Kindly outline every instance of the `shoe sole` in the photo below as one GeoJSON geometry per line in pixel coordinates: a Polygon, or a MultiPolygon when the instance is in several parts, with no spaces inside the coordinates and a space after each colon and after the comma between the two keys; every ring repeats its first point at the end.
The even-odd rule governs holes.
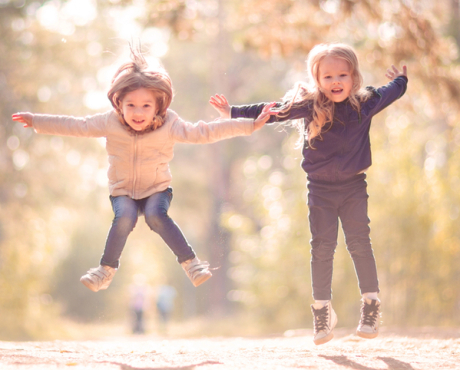
{"type": "Polygon", "coordinates": [[[198,277],[193,282],[192,280],[192,284],[196,287],[197,287],[205,282],[212,277],[212,275],[209,271],[208,273],[202,275],[198,277]]]}
{"type": "Polygon", "coordinates": [[[367,333],[359,331],[356,332],[356,333],[359,337],[367,339],[372,339],[377,337],[379,333],[367,333]]]}
{"type": "Polygon", "coordinates": [[[98,292],[99,289],[95,288],[90,281],[87,280],[83,278],[82,279],[81,277],[80,282],[84,285],[89,289],[94,292],[98,292]]]}
{"type": "Polygon", "coordinates": [[[334,335],[332,331],[327,335],[328,336],[315,340],[313,340],[315,344],[315,345],[319,345],[324,344],[328,342],[332,339],[333,339],[334,335]]]}

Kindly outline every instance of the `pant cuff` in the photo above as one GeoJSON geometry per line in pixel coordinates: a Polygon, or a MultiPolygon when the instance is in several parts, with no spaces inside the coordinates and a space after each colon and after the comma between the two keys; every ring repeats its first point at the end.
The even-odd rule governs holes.
{"type": "Polygon", "coordinates": [[[177,260],[179,264],[188,260],[194,259],[196,257],[195,253],[192,253],[192,254],[185,256],[177,257],[177,260]]]}
{"type": "Polygon", "coordinates": [[[108,266],[113,268],[118,269],[120,264],[119,261],[114,262],[110,263],[104,262],[101,258],[100,265],[108,266]]]}

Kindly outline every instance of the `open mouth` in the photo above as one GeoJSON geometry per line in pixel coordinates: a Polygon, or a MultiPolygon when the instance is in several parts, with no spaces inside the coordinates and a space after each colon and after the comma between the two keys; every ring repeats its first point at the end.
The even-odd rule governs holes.
{"type": "Polygon", "coordinates": [[[332,94],[338,94],[342,93],[343,89],[339,88],[336,88],[331,90],[332,94]]]}
{"type": "Polygon", "coordinates": [[[144,120],[136,120],[134,119],[132,120],[134,124],[139,125],[143,124],[144,122],[144,120]]]}

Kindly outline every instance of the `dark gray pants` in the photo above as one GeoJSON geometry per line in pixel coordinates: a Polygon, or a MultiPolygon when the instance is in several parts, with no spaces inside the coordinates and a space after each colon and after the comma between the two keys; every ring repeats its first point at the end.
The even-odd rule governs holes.
{"type": "Polygon", "coordinates": [[[334,182],[317,181],[309,179],[308,187],[309,191],[308,198],[310,230],[312,235],[311,244],[311,269],[313,296],[315,300],[330,300],[334,255],[337,244],[338,230],[338,218],[341,222],[348,250],[353,260],[361,294],[369,292],[379,292],[376,265],[370,240],[369,219],[367,213],[368,196],[367,191],[366,174],[360,174],[346,181],[334,182]]]}

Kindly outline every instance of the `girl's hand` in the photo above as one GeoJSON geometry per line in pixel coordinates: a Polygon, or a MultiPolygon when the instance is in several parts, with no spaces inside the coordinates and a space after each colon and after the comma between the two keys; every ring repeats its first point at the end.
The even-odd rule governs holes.
{"type": "Polygon", "coordinates": [[[263,127],[270,117],[271,115],[275,115],[279,113],[279,111],[271,111],[271,108],[276,105],[276,102],[268,103],[263,109],[259,116],[255,119],[254,124],[255,131],[263,127]]]}
{"type": "Polygon", "coordinates": [[[26,112],[20,112],[12,115],[12,120],[18,122],[24,123],[24,127],[27,128],[32,128],[33,126],[33,119],[34,115],[32,113],[26,112]]]}
{"type": "Polygon", "coordinates": [[[224,95],[220,95],[216,94],[216,95],[211,97],[209,101],[209,102],[219,113],[221,118],[231,118],[231,108],[227,100],[224,95]]]}
{"type": "Polygon", "coordinates": [[[391,68],[392,69],[387,69],[387,73],[384,75],[391,80],[393,80],[396,78],[400,76],[404,76],[407,77],[407,69],[405,65],[402,66],[402,71],[399,71],[393,64],[391,68]]]}

